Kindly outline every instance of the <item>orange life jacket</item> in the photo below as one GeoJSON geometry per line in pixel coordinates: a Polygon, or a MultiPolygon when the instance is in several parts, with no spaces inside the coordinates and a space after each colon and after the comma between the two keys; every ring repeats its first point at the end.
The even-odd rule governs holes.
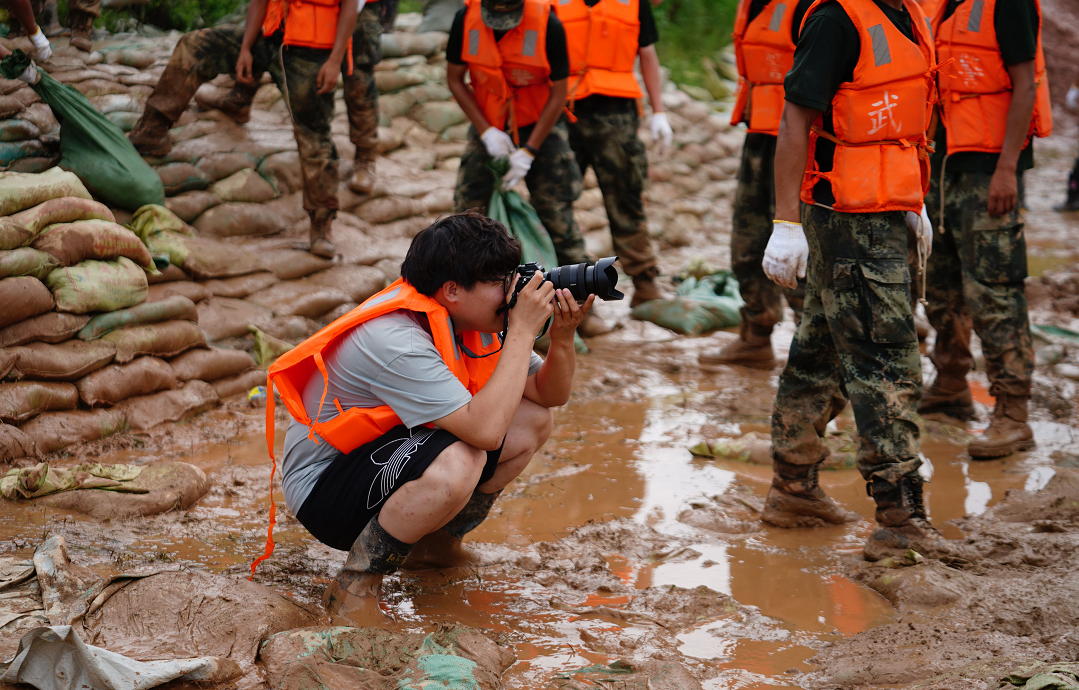
{"type": "Polygon", "coordinates": [[[741,0],[736,16],[733,37],[738,71],[740,76],[737,96],[731,119],[732,126],[746,120],[749,131],[777,136],[784,105],[784,93],[783,80],[792,66],[795,47],[791,34],[796,0],[771,0],[753,20],[749,20],[750,0],[741,0]]]}
{"type": "Polygon", "coordinates": [[[595,94],[624,98],[637,99],[643,96],[634,74],[634,67],[639,49],[640,20],[639,16],[641,0],[602,0],[590,8],[584,0],[553,0],[555,10],[565,29],[570,65],[569,101],[573,102],[595,94]]]}
{"type": "Polygon", "coordinates": [[[263,26],[263,36],[270,36],[284,24],[284,45],[300,46],[319,49],[332,49],[335,43],[341,0],[269,0],[263,26]]]}
{"type": "Polygon", "coordinates": [[[523,17],[519,25],[504,35],[500,41],[495,40],[494,32],[482,20],[479,0],[466,0],[462,58],[468,65],[474,95],[488,122],[496,128],[505,129],[508,121],[513,130],[535,123],[547,102],[550,92],[550,68],[546,53],[547,22],[551,9],[550,0],[525,0],[523,17]]]}
{"type": "Polygon", "coordinates": [[[941,0],[918,0],[919,3],[925,16],[931,19],[935,17],[941,0]]]}
{"type": "MultiPolygon", "coordinates": [[[[835,135],[825,133],[820,117],[811,129],[806,173],[801,190],[801,200],[813,204],[813,187],[820,178],[830,181],[835,200],[834,211],[863,213],[895,210],[920,211],[929,183],[929,164],[926,132],[935,95],[933,76],[936,64],[929,23],[915,0],[903,0],[918,40],[917,45],[902,33],[872,0],[834,0],[839,2],[854,24],[860,39],[860,53],[851,82],[841,84],[831,103],[830,113],[835,135]],[[836,143],[832,171],[823,173],[818,169],[814,155],[816,144],[821,136],[836,143]]],[[[806,13],[806,19],[823,3],[833,0],[817,0],[806,13]]]]}
{"type": "MultiPolygon", "coordinates": [[[[1012,91],[1012,83],[1001,54],[994,23],[995,0],[967,0],[960,3],[949,19],[943,20],[946,2],[939,8],[934,21],[937,51],[942,64],[948,60],[955,60],[938,74],[942,115],[947,132],[947,154],[967,151],[1000,152],[1003,146],[1012,91]]],[[[1036,98],[1026,142],[1033,136],[1046,137],[1052,132],[1052,117],[1045,61],[1042,48],[1040,1],[1033,0],[1039,17],[1035,62],[1036,98]]]]}
{"type": "MultiPolygon", "coordinates": [[[[316,435],[345,454],[377,438],[402,422],[389,406],[343,409],[336,397],[332,402],[340,413],[330,421],[318,422],[328,387],[328,376],[323,356],[338,339],[357,326],[376,317],[398,310],[406,310],[426,314],[436,349],[446,365],[474,396],[491,377],[498,362],[501,344],[495,334],[468,332],[461,334],[461,342],[475,357],[462,353],[455,338],[451,320],[447,310],[433,298],[423,295],[401,278],[280,357],[269,367],[267,384],[266,437],[268,450],[272,460],[271,487],[276,469],[274,450],[274,385],[292,417],[309,428],[309,437],[318,443],[316,435]],[[315,374],[321,374],[325,382],[318,410],[312,419],[303,402],[303,390],[315,374]]],[[[276,513],[272,492],[266,552],[251,564],[252,577],[257,564],[271,555],[274,548],[272,534],[276,513]]]]}

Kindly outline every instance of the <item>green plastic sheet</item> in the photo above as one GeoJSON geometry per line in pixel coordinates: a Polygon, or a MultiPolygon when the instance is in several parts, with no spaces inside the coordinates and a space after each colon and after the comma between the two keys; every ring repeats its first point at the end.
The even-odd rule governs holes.
{"type": "MultiPolygon", "coordinates": [[[[75,87],[60,83],[39,69],[40,81],[31,88],[49,105],[60,124],[61,168],[76,174],[95,198],[111,206],[133,211],[147,204],[164,204],[164,192],[160,178],[141,157],[120,128],[101,113],[75,87]]],[[[13,80],[30,65],[30,58],[19,49],[0,62],[0,75],[13,80]]]]}
{"type": "Polygon", "coordinates": [[[134,493],[148,493],[147,489],[126,484],[141,475],[142,467],[123,464],[86,463],[67,468],[55,468],[46,463],[40,463],[32,468],[18,468],[10,470],[0,478],[0,495],[10,500],[29,499],[66,491],[82,489],[98,489],[134,493]]]}

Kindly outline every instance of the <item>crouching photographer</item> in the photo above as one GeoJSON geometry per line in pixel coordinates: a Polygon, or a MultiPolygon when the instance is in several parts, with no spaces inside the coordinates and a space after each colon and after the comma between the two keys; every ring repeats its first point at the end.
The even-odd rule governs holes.
{"type": "Polygon", "coordinates": [[[376,624],[383,617],[378,605],[382,577],[403,566],[452,565],[463,553],[460,540],[484,520],[504,487],[520,474],[552,431],[552,408],[568,402],[575,365],[573,333],[592,305],[594,294],[580,306],[567,288],[558,290],[537,270],[524,285],[516,279],[522,249],[501,224],[472,211],[442,218],[415,237],[400,270],[403,277],[280,358],[268,374],[293,418],[286,433],[282,485],[286,502],[299,521],[322,543],[350,553],[322,600],[328,608],[361,624],[376,624]],[[534,341],[550,318],[551,345],[545,360],[532,352],[534,341]]]}

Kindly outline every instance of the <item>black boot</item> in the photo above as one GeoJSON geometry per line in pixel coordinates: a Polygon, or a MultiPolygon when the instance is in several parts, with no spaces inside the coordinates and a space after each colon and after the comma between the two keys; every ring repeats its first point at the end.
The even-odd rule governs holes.
{"type": "Polygon", "coordinates": [[[896,484],[876,477],[867,483],[867,492],[877,504],[876,517],[878,527],[866,542],[863,553],[866,560],[877,561],[889,556],[901,557],[911,550],[925,556],[952,562],[970,562],[973,554],[961,544],[945,539],[928,519],[924,505],[924,480],[916,471],[900,478],[896,484]]]}

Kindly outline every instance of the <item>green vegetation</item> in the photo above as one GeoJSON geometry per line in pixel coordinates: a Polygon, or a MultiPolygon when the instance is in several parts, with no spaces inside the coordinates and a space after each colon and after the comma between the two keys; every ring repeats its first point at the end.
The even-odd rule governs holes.
{"type": "Polygon", "coordinates": [[[657,45],[661,64],[670,69],[675,82],[707,87],[707,76],[702,64],[702,59],[716,60],[715,53],[729,44],[737,6],[737,0],[664,0],[654,11],[661,39],[657,45]]]}

